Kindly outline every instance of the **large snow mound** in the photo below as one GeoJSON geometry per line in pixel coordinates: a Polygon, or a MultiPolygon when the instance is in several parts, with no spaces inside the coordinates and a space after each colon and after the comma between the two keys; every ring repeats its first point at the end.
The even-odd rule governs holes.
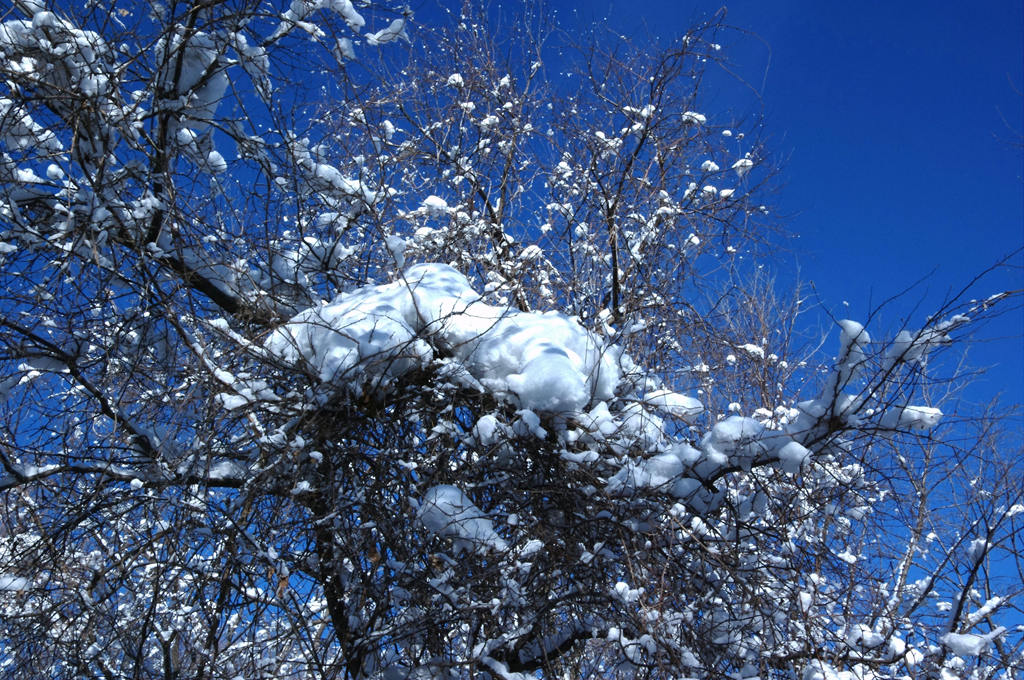
{"type": "Polygon", "coordinates": [[[622,377],[620,349],[607,345],[572,319],[557,312],[525,312],[484,303],[461,273],[444,264],[419,264],[408,269],[400,281],[379,285],[371,285],[337,296],[333,301],[301,312],[269,336],[265,348],[290,364],[307,366],[323,380],[359,391],[387,387],[393,380],[439,357],[449,357],[470,375],[473,383],[498,395],[513,399],[521,408],[544,412],[580,411],[592,403],[611,399],[622,377]]]}

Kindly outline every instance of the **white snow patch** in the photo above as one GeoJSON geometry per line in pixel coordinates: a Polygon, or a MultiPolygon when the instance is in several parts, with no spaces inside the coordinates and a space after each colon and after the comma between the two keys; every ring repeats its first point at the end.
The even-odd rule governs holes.
{"type": "Polygon", "coordinates": [[[926,430],[936,426],[944,414],[940,409],[932,407],[911,405],[904,408],[887,411],[882,418],[881,424],[885,427],[895,429],[926,430]]]}
{"type": "Polygon", "coordinates": [[[628,463],[608,481],[607,490],[609,494],[620,496],[632,496],[640,490],[652,490],[670,494],[678,498],[689,498],[700,486],[700,481],[684,476],[689,464],[700,456],[700,452],[685,444],[681,444],[670,451],[636,462],[628,463]]]}
{"type": "Polygon", "coordinates": [[[342,60],[354,61],[356,59],[356,55],[352,41],[352,40],[346,37],[337,39],[335,53],[342,60]]]}
{"type": "Polygon", "coordinates": [[[399,40],[410,42],[408,35],[405,29],[406,25],[406,20],[403,16],[390,22],[388,27],[365,36],[367,44],[373,46],[385,44],[399,40]]]}
{"type": "Polygon", "coordinates": [[[8,574],[0,574],[0,591],[19,591],[26,590],[29,586],[30,582],[26,578],[15,576],[8,574]]]}
{"type": "Polygon", "coordinates": [[[365,385],[387,386],[392,380],[431,361],[435,347],[442,347],[482,386],[495,394],[514,398],[520,408],[551,412],[583,410],[590,402],[611,399],[620,378],[619,349],[605,348],[599,339],[570,318],[556,312],[528,313],[483,303],[464,276],[447,265],[421,264],[406,270],[403,280],[389,284],[369,286],[341,295],[329,303],[303,311],[269,336],[264,346],[288,363],[306,365],[324,381],[361,389],[365,385]]]}
{"type": "Polygon", "coordinates": [[[871,649],[879,646],[884,643],[885,637],[868,626],[864,624],[857,624],[850,627],[846,639],[848,645],[853,648],[871,649]]]}
{"type": "Polygon", "coordinates": [[[629,587],[627,583],[621,581],[616,583],[613,589],[616,597],[624,603],[628,604],[637,602],[644,593],[644,588],[640,588],[634,589],[629,587]]]}
{"type": "Polygon", "coordinates": [[[941,642],[955,654],[962,657],[973,656],[979,656],[985,652],[995,639],[1005,632],[1006,628],[1001,626],[984,635],[963,633],[948,633],[941,638],[941,642]]]}
{"type": "Polygon", "coordinates": [[[431,195],[422,201],[421,206],[426,213],[431,216],[437,217],[445,215],[449,212],[449,207],[446,201],[442,198],[435,195],[431,195]]]}
{"type": "Polygon", "coordinates": [[[848,564],[854,564],[859,558],[847,549],[842,552],[837,554],[836,557],[848,564]]]}
{"type": "Polygon", "coordinates": [[[405,267],[405,252],[408,246],[408,242],[400,236],[392,235],[385,238],[385,247],[394,260],[398,268],[401,269],[405,267]]]}
{"type": "Polygon", "coordinates": [[[211,150],[206,157],[206,166],[212,173],[217,174],[227,171],[227,163],[222,154],[215,150],[211,150]]]}
{"type": "Polygon", "coordinates": [[[795,441],[791,441],[779,448],[778,455],[781,466],[784,471],[791,474],[797,474],[810,458],[811,452],[801,444],[795,441]]]}
{"type": "Polygon", "coordinates": [[[662,389],[645,394],[643,401],[663,412],[678,417],[687,422],[691,422],[704,411],[704,406],[698,399],[667,390],[662,389]]]}
{"type": "Polygon", "coordinates": [[[458,551],[470,548],[477,552],[484,552],[488,550],[501,551],[507,550],[507,543],[495,532],[492,521],[472,501],[465,493],[455,486],[447,485],[437,485],[426,491],[417,516],[426,529],[437,535],[454,538],[458,551]]]}
{"type": "Polygon", "coordinates": [[[748,158],[744,158],[736,161],[731,167],[736,173],[738,177],[742,178],[750,171],[754,164],[752,160],[748,158]]]}
{"type": "Polygon", "coordinates": [[[742,350],[752,357],[763,360],[765,357],[765,352],[763,348],[752,343],[746,343],[737,348],[742,350]]]}

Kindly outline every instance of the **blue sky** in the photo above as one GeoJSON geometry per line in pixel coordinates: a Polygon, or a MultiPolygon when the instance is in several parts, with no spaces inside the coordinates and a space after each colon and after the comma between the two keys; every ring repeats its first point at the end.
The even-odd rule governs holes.
{"type": "MultiPolygon", "coordinates": [[[[980,7],[958,2],[840,2],[758,0],[674,2],[579,1],[551,3],[563,25],[605,23],[628,36],[651,34],[666,40],[682,32],[696,19],[727,5],[727,23],[750,32],[723,36],[724,54],[741,75],[762,92],[761,104],[747,97],[748,111],[763,106],[769,145],[782,161],[781,186],[775,205],[798,240],[790,242],[802,279],[814,282],[822,301],[839,317],[863,318],[880,301],[926,278],[879,321],[892,328],[906,315],[913,327],[950,292],[1024,243],[1024,190],[1021,136],[1024,131],[1024,18],[1019,0],[991,2],[980,7]]],[[[1008,402],[1024,402],[1024,315],[1016,311],[981,330],[982,341],[970,353],[973,365],[998,365],[970,392],[980,399],[1003,390],[1008,402]]],[[[999,271],[973,291],[979,298],[1003,289],[1024,287],[1019,252],[1013,270],[999,271]]]]}

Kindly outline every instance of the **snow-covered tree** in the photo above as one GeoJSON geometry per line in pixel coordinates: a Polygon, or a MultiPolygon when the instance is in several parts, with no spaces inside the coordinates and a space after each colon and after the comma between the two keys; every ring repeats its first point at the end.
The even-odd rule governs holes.
{"type": "Polygon", "coordinates": [[[703,73],[721,57],[719,19],[692,29],[664,49],[564,36],[536,12],[509,19],[468,5],[445,26],[415,27],[410,11],[351,0],[234,0],[47,4],[42,0],[16,0],[0,24],[0,604],[0,670],[18,678],[795,678],[1019,678],[1022,658],[1020,541],[1024,510],[1019,441],[999,431],[1003,416],[960,418],[930,363],[1009,297],[968,300],[966,291],[917,325],[879,342],[857,321],[838,320],[831,360],[800,342],[801,298],[779,295],[759,265],[773,225],[762,196],[772,165],[752,126],[704,109],[703,73]]]}

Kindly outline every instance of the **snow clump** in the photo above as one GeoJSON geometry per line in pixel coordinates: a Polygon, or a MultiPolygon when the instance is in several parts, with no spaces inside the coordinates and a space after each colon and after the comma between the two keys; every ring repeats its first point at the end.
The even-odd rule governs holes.
{"type": "Polygon", "coordinates": [[[427,215],[435,217],[443,216],[449,212],[449,207],[446,201],[442,198],[435,195],[431,195],[422,201],[421,207],[427,215]]]}
{"type": "Polygon", "coordinates": [[[457,487],[449,485],[436,485],[427,490],[420,504],[418,518],[425,528],[436,535],[454,538],[456,551],[471,549],[477,552],[495,551],[502,552],[508,549],[507,542],[495,532],[493,523],[481,509],[477,507],[467,495],[457,487]]]}
{"type": "Polygon", "coordinates": [[[962,657],[979,656],[987,650],[994,640],[1006,631],[1005,627],[1000,626],[985,635],[961,633],[948,633],[941,638],[942,643],[955,654],[962,657]]]}
{"type": "Polygon", "coordinates": [[[752,160],[748,158],[744,158],[736,161],[731,167],[736,173],[738,177],[743,178],[750,170],[754,164],[752,160]]]}
{"type": "Polygon", "coordinates": [[[304,365],[322,380],[358,391],[367,388],[383,388],[412,369],[421,368],[435,358],[434,348],[441,348],[466,370],[460,373],[468,385],[509,398],[521,408],[542,412],[580,411],[593,401],[611,400],[622,377],[620,349],[604,346],[600,339],[566,316],[556,312],[530,313],[484,303],[463,275],[445,264],[421,264],[407,269],[402,280],[388,284],[369,286],[340,295],[329,303],[302,311],[268,338],[264,347],[287,363],[304,365]]]}

